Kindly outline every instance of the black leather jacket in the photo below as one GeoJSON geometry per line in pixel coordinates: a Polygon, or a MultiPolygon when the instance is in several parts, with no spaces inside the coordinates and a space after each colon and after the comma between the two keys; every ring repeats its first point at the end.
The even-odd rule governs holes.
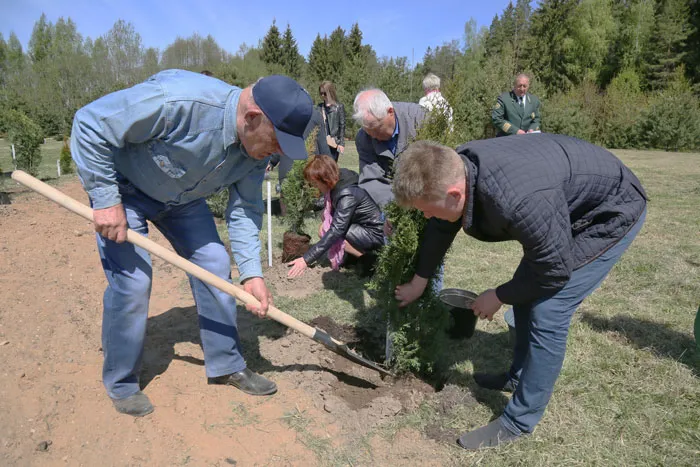
{"type": "Polygon", "coordinates": [[[347,169],[340,169],[340,178],[337,184],[331,191],[331,198],[333,209],[333,217],[330,228],[319,242],[310,247],[303,257],[307,264],[311,264],[318,260],[337,240],[345,238],[352,224],[357,224],[364,227],[366,231],[372,232],[381,237],[383,233],[383,222],[379,208],[366,191],[357,185],[359,177],[357,173],[347,169]]]}
{"type": "Polygon", "coordinates": [[[326,118],[326,128],[327,134],[331,135],[338,145],[345,146],[344,140],[346,123],[344,105],[342,104],[335,104],[326,109],[323,102],[318,105],[319,112],[323,114],[325,110],[326,118]]]}

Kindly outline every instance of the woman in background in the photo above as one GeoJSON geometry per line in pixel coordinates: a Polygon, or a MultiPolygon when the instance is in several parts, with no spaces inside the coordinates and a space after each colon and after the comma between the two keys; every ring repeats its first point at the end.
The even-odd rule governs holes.
{"type": "Polygon", "coordinates": [[[343,104],[337,102],[337,98],[335,86],[329,81],[323,81],[319,87],[319,92],[323,102],[318,105],[326,127],[326,139],[331,153],[331,157],[337,162],[340,154],[344,153],[345,117],[345,112],[343,104]]]}

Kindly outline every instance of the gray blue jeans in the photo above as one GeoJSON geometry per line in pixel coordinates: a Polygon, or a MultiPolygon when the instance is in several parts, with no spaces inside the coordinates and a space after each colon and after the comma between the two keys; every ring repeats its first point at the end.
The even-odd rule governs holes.
{"type": "Polygon", "coordinates": [[[597,289],[639,232],[645,220],[646,210],[630,230],[618,243],[591,262],[573,272],[569,281],[563,289],[553,296],[533,303],[514,306],[516,337],[513,362],[510,371],[510,377],[517,386],[501,417],[503,424],[514,434],[530,433],[542,417],[552,394],[555,383],[560,373],[565,355],[569,326],[573,314],[584,299],[597,289]]]}
{"type": "MultiPolygon", "coordinates": [[[[102,343],[104,354],[103,383],[112,399],[123,399],[139,391],[139,377],[145,339],[152,277],[151,257],[146,251],[129,243],[118,244],[97,235],[98,249],[108,284],[104,296],[102,343]]],[[[219,236],[212,216],[203,198],[180,206],[170,206],[152,199],[128,183],[122,183],[120,189],[129,227],[142,235],[148,235],[147,219],[151,221],[170,242],[179,255],[226,280],[231,281],[230,259],[219,236]]],[[[198,312],[200,333],[203,348],[207,377],[221,376],[245,369],[246,364],[240,352],[240,344],[236,321],[237,315],[235,298],[189,275],[190,284],[198,312]]]]}

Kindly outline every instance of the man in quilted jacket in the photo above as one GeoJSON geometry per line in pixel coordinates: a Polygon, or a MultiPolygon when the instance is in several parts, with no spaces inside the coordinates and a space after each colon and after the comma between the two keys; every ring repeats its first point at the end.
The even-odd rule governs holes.
{"type": "Polygon", "coordinates": [[[406,150],[397,164],[392,188],[397,202],[421,210],[429,220],[414,277],[411,281],[396,288],[396,296],[402,307],[418,298],[460,229],[470,236],[487,242],[518,241],[522,246],[523,256],[511,279],[480,294],[471,307],[481,319],[492,319],[504,304],[513,306],[515,318],[516,340],[512,365],[506,374],[474,374],[476,384],[489,389],[514,392],[502,416],[482,427],[462,435],[457,442],[466,449],[476,449],[508,443],[532,431],[543,415],[564,361],[569,326],[573,314],[583,300],[598,287],[638,233],[645,219],[647,198],[639,180],[623,163],[607,150],[571,137],[549,134],[531,134],[516,138],[499,138],[469,142],[455,150],[429,142],[415,142],[406,150]]]}

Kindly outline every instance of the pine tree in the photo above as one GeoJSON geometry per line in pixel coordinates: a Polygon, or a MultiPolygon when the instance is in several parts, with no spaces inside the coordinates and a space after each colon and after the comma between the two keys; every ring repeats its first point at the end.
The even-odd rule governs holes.
{"type": "Polygon", "coordinates": [[[276,21],[274,19],[272,24],[263,40],[262,52],[261,56],[262,60],[267,66],[269,71],[273,73],[279,70],[283,67],[282,42],[279,30],[276,25],[276,21]]]}
{"type": "Polygon", "coordinates": [[[525,69],[528,57],[527,43],[529,39],[530,19],[532,14],[529,0],[517,0],[513,17],[513,35],[512,39],[515,67],[515,73],[525,69]]]}
{"type": "Polygon", "coordinates": [[[572,80],[569,74],[570,65],[566,51],[567,46],[570,42],[571,18],[579,0],[543,0],[537,9],[532,15],[530,30],[532,43],[528,44],[529,54],[528,67],[533,70],[537,70],[537,74],[548,89],[567,90],[572,84],[572,80]]]}
{"type": "Polygon", "coordinates": [[[281,47],[282,59],[282,64],[286,74],[291,77],[298,80],[301,76],[303,57],[299,54],[298,49],[297,41],[294,39],[290,25],[288,23],[282,41],[281,47]]]}
{"type": "Polygon", "coordinates": [[[327,47],[328,55],[329,74],[324,78],[338,84],[344,73],[346,59],[345,52],[345,32],[339,25],[331,34],[329,38],[327,47]]]}
{"type": "Polygon", "coordinates": [[[677,67],[682,63],[686,54],[686,44],[692,30],[690,22],[690,12],[688,0],[662,0],[659,4],[655,17],[654,38],[649,45],[647,57],[647,77],[652,87],[657,89],[662,88],[671,80],[677,67]]]}
{"type": "Polygon", "coordinates": [[[310,50],[308,64],[309,62],[309,70],[311,81],[318,82],[325,80],[330,76],[331,68],[328,55],[328,41],[327,37],[321,38],[320,34],[318,34],[312,45],[310,50]]]}
{"type": "Polygon", "coordinates": [[[352,26],[350,31],[345,40],[345,54],[351,61],[359,57],[363,54],[362,41],[363,36],[358,24],[356,21],[352,26]]]}
{"type": "Polygon", "coordinates": [[[686,68],[690,76],[694,81],[697,88],[700,88],[700,0],[693,0],[691,6],[691,15],[690,20],[692,28],[692,31],[688,38],[686,49],[688,52],[685,58],[686,68]]]}
{"type": "MultiPolygon", "coordinates": [[[[338,88],[338,100],[346,105],[346,112],[354,100],[356,94],[369,84],[369,80],[368,59],[370,55],[367,48],[362,43],[363,36],[358,23],[354,23],[344,42],[345,48],[346,63],[344,69],[338,88]]],[[[346,135],[353,138],[358,129],[354,120],[346,117],[346,135]]]]}

